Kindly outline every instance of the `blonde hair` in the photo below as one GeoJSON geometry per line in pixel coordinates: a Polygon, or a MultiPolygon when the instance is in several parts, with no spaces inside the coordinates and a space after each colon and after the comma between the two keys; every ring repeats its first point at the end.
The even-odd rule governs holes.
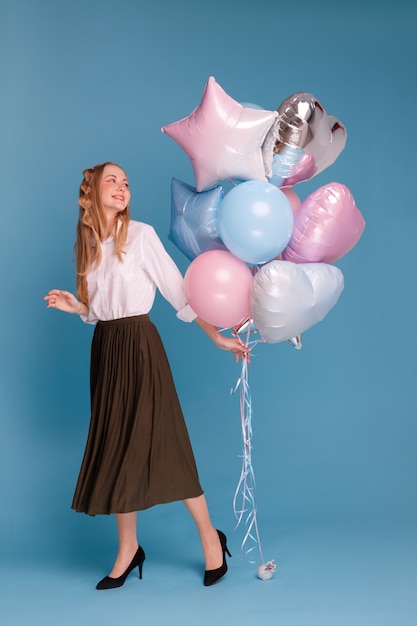
{"type": "MultiPolygon", "coordinates": [[[[100,184],[104,169],[108,165],[120,166],[111,162],[106,162],[84,170],[83,179],[80,186],[78,203],[80,207],[76,233],[75,253],[76,265],[76,283],[77,295],[80,301],[88,305],[87,275],[93,264],[99,265],[102,259],[100,242],[104,239],[106,225],[103,208],[100,198],[100,184]]],[[[118,216],[114,224],[112,233],[115,243],[115,252],[122,261],[122,252],[126,242],[130,217],[130,209],[129,204],[118,216]]]]}

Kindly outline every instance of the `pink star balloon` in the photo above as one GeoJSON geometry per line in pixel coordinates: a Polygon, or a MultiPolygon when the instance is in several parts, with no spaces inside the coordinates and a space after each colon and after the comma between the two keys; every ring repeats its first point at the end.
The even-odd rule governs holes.
{"type": "Polygon", "coordinates": [[[160,129],[181,146],[190,158],[195,175],[197,192],[212,186],[221,180],[237,179],[244,180],[259,180],[266,181],[266,170],[268,166],[264,161],[262,145],[268,132],[277,121],[278,112],[244,107],[228,95],[216,81],[214,77],[210,77],[206,84],[201,102],[187,117],[163,127],[160,129]]]}

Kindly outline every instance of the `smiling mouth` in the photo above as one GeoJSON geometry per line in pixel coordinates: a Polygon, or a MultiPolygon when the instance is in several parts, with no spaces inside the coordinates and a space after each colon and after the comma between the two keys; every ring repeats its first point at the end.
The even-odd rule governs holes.
{"type": "Polygon", "coordinates": [[[124,196],[118,195],[114,195],[113,198],[117,200],[124,201],[124,196]]]}

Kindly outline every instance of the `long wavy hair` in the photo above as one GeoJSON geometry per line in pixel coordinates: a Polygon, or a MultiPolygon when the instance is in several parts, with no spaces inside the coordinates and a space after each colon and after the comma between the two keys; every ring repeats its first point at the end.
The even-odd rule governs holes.
{"type": "MultiPolygon", "coordinates": [[[[76,233],[75,253],[76,267],[76,285],[77,295],[80,301],[88,305],[87,275],[93,264],[99,265],[102,259],[100,242],[104,240],[106,224],[104,212],[100,197],[100,184],[104,169],[108,165],[120,166],[112,162],[106,162],[94,166],[83,171],[83,179],[80,186],[78,203],[80,207],[76,233]]],[[[115,242],[115,252],[121,261],[124,246],[126,242],[130,217],[130,209],[129,204],[123,211],[119,213],[115,221],[112,234],[115,242]]]]}

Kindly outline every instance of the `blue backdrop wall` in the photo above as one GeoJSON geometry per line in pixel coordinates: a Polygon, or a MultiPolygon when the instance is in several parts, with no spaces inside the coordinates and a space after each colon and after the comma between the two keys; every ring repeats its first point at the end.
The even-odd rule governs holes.
{"type": "MultiPolygon", "coordinates": [[[[416,265],[415,147],[417,138],[414,117],[417,88],[412,73],[417,51],[415,32],[417,9],[407,2],[301,0],[292,5],[282,0],[237,1],[101,0],[2,0],[0,7],[0,155],[2,223],[1,386],[0,480],[1,484],[0,543],[3,556],[24,552],[47,559],[78,539],[80,548],[98,547],[111,521],[78,516],[69,509],[88,426],[88,366],[91,329],[77,318],[45,309],[42,297],[52,287],[74,290],[73,246],[77,213],[77,195],[82,169],[107,159],[121,163],[131,179],[133,217],[152,223],[183,272],[189,261],[168,239],[170,215],[170,184],[172,176],[194,185],[191,163],[178,145],[160,131],[160,127],[188,115],[199,102],[210,75],[238,102],[254,102],[267,109],[277,109],[284,98],[297,91],[313,92],[327,110],[347,125],[348,145],[332,167],[296,189],[302,199],[319,186],[334,180],[348,185],[368,225],[358,245],[337,264],[345,275],[345,289],[338,303],[324,321],[305,333],[301,352],[286,344],[258,345],[248,372],[253,401],[254,461],[261,526],[279,529],[287,524],[371,521],[413,522],[416,512],[416,418],[415,371],[416,265]]],[[[180,323],[170,307],[158,296],[153,315],[167,347],[213,517],[228,528],[233,525],[232,498],[240,471],[241,432],[238,398],[230,393],[241,371],[230,355],[217,350],[196,326],[180,323]]],[[[165,523],[163,510],[144,513],[142,524],[165,523]]],[[[184,523],[174,507],[170,523],[184,523]]]]}

